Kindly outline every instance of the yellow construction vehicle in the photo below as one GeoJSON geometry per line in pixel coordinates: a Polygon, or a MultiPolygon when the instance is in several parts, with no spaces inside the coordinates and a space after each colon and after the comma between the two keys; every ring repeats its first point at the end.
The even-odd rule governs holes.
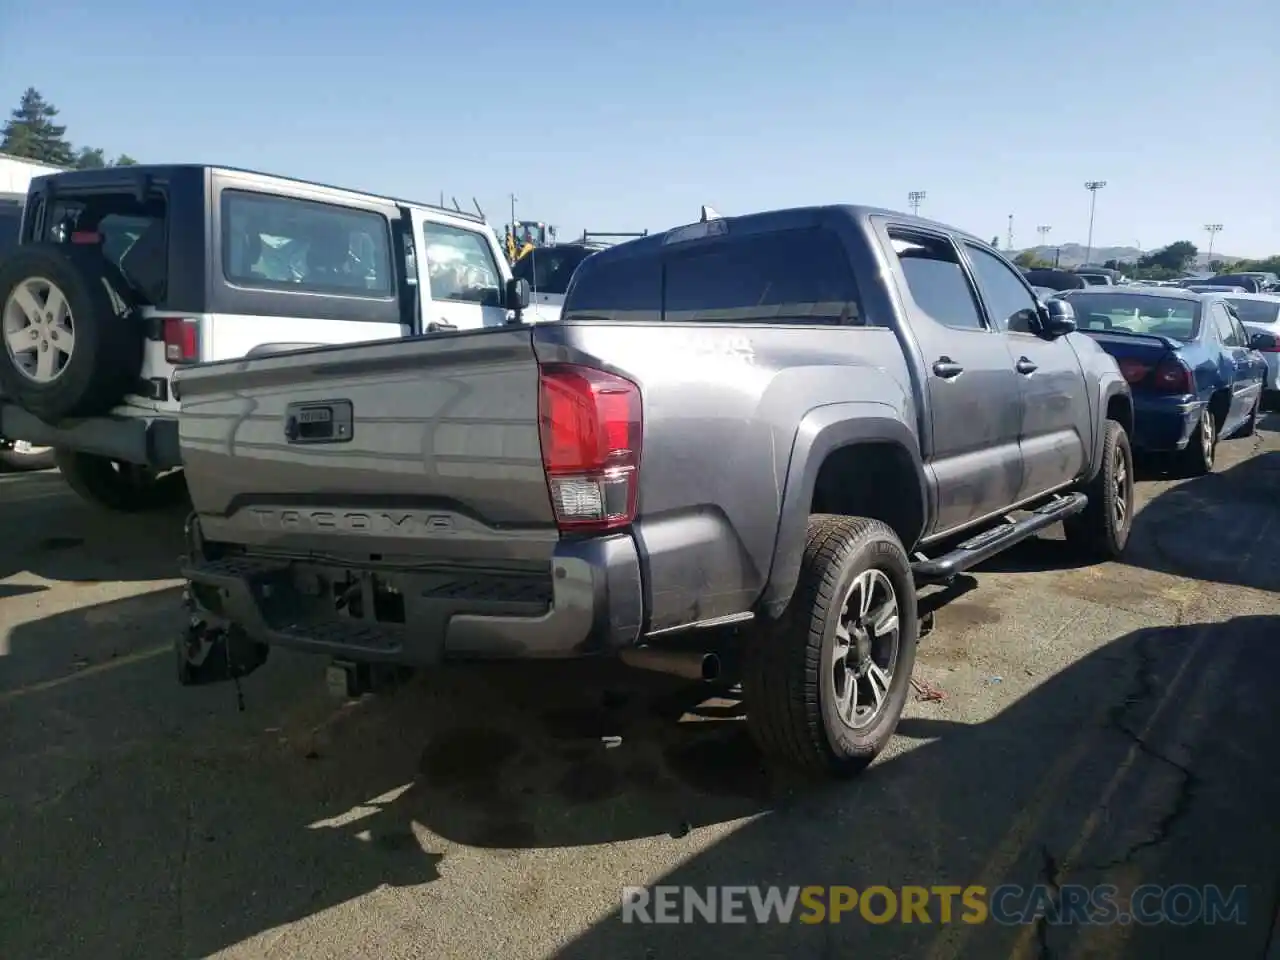
{"type": "Polygon", "coordinates": [[[556,243],[556,227],[543,222],[523,220],[507,225],[505,229],[504,245],[509,261],[513,264],[534,248],[556,243]]]}

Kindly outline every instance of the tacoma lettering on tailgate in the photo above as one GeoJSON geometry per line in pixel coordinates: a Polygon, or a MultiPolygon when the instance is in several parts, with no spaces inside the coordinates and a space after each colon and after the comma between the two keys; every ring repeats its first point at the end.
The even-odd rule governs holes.
{"type": "Polygon", "coordinates": [[[446,514],[431,514],[408,511],[382,512],[355,512],[320,510],[254,508],[251,513],[261,528],[299,532],[327,532],[338,531],[356,533],[396,534],[410,537],[449,533],[454,529],[453,518],[446,514]]]}

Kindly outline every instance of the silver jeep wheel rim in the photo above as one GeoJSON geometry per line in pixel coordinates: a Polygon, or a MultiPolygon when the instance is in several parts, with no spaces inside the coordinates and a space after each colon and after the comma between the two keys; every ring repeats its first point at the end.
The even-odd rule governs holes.
{"type": "Polygon", "coordinates": [[[1209,465],[1213,464],[1215,449],[1215,423],[1211,412],[1207,408],[1202,412],[1201,438],[1204,462],[1209,465]]]}
{"type": "Polygon", "coordinates": [[[833,640],[828,689],[838,717],[849,729],[860,730],[872,725],[886,711],[900,644],[899,605],[893,584],[883,571],[872,569],[863,572],[852,583],[843,602],[833,640]]]}
{"type": "Polygon", "coordinates": [[[48,384],[57,380],[65,371],[74,351],[75,341],[74,319],[65,295],[55,283],[43,277],[30,277],[17,284],[5,302],[0,327],[10,362],[27,379],[38,384],[48,384]]]}

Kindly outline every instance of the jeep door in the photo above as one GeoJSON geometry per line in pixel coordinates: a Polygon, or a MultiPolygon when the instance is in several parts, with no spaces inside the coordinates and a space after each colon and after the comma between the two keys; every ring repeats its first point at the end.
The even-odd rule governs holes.
{"type": "Polygon", "coordinates": [[[991,327],[1004,335],[1011,353],[1022,400],[1021,426],[1019,436],[1023,465],[1023,478],[1017,499],[1027,499],[1074,482],[1084,470],[1092,444],[1095,419],[1094,405],[1085,392],[1085,383],[1079,359],[1067,338],[1045,339],[1038,334],[1039,303],[1019,273],[997,255],[968,240],[962,244],[991,327]]]}
{"type": "Polygon", "coordinates": [[[1003,511],[1017,499],[1024,478],[1019,441],[1021,406],[1019,386],[1005,335],[988,325],[960,253],[948,235],[915,225],[900,225],[884,224],[882,241],[886,243],[900,300],[923,361],[928,414],[926,459],[935,485],[936,517],[932,534],[951,530],[1003,511]]]}
{"type": "Polygon", "coordinates": [[[421,321],[423,330],[430,331],[435,324],[446,324],[461,329],[502,326],[510,315],[504,306],[505,278],[510,274],[501,267],[505,262],[490,229],[480,220],[473,227],[461,224],[456,220],[448,223],[417,207],[412,212],[413,229],[421,303],[421,321]]]}

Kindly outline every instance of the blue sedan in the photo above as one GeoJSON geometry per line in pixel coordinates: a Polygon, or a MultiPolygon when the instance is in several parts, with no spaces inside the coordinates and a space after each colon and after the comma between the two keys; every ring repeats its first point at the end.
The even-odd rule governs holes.
{"type": "Polygon", "coordinates": [[[1213,470],[1217,443],[1221,439],[1252,434],[1256,425],[1267,366],[1264,357],[1250,346],[1250,338],[1221,293],[1199,293],[1175,289],[1102,287],[1062,292],[1058,297],[1072,305],[1079,330],[1090,335],[1115,360],[1132,390],[1135,412],[1133,446],[1141,452],[1175,454],[1187,472],[1203,475],[1213,470]]]}

